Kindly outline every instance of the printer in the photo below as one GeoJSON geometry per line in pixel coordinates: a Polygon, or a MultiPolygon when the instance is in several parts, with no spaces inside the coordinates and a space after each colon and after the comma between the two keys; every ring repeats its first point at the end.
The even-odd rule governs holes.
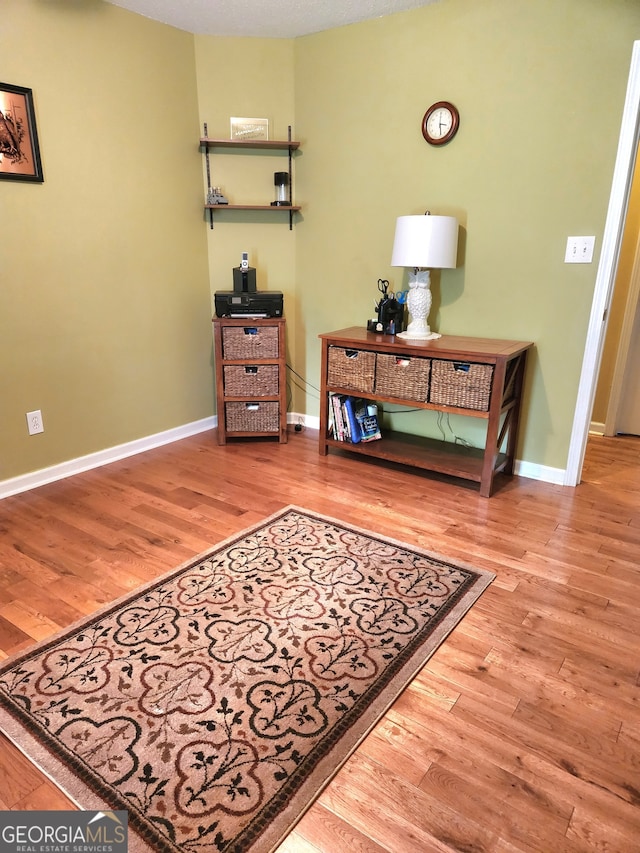
{"type": "Polygon", "coordinates": [[[283,316],[283,293],[276,291],[267,292],[239,293],[232,291],[218,291],[214,293],[215,311],[217,317],[238,318],[274,318],[283,316]]]}
{"type": "Polygon", "coordinates": [[[258,291],[256,287],[256,270],[248,265],[248,254],[243,251],[241,263],[238,268],[233,268],[233,291],[215,291],[214,296],[215,313],[217,317],[240,318],[271,318],[283,316],[283,294],[279,291],[258,291]]]}

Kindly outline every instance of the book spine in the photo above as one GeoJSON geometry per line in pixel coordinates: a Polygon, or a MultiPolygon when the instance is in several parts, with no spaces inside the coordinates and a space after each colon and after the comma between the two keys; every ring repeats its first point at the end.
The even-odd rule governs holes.
{"type": "Polygon", "coordinates": [[[346,401],[347,397],[341,394],[340,401],[341,411],[344,429],[344,441],[351,443],[351,435],[350,424],[346,408],[346,401]]]}
{"type": "Polygon", "coordinates": [[[344,441],[344,428],[342,420],[342,413],[339,395],[335,394],[331,394],[331,401],[334,411],[334,417],[336,433],[336,439],[339,441],[344,441]]]}
{"type": "Polygon", "coordinates": [[[355,415],[354,406],[352,398],[347,396],[344,401],[344,407],[348,421],[350,438],[352,443],[359,443],[361,439],[361,431],[355,415]]]}

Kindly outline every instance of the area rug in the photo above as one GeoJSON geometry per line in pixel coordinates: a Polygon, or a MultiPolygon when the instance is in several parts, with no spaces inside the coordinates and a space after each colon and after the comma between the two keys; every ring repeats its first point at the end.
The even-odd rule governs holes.
{"type": "Polygon", "coordinates": [[[82,808],[129,811],[129,851],[188,853],[264,852],[274,848],[492,580],[493,575],[437,558],[420,549],[297,507],[287,508],[27,652],[0,665],[0,728],[82,808]]]}

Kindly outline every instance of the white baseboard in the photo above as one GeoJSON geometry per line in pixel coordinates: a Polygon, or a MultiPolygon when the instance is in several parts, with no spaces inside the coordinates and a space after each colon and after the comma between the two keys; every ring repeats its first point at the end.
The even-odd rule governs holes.
{"type": "Polygon", "coordinates": [[[514,473],[517,475],[540,481],[558,485],[565,485],[565,470],[519,460],[516,460],[514,466],[514,473]]]}
{"type": "MultiPolygon", "coordinates": [[[[192,423],[107,449],[17,477],[0,481],[0,499],[4,498],[117,461],[190,436],[216,428],[217,424],[217,416],[212,416],[192,423]]],[[[517,475],[558,485],[564,485],[565,470],[516,460],[514,470],[517,475]]],[[[298,424],[311,429],[319,429],[319,417],[288,412],[287,419],[288,424],[298,424]]]]}
{"type": "Polygon", "coordinates": [[[300,424],[307,428],[319,430],[320,420],[318,416],[312,416],[301,414],[289,413],[287,417],[287,422],[291,424],[300,424]]]}
{"type": "Polygon", "coordinates": [[[7,497],[119,460],[187,437],[202,432],[213,429],[217,426],[217,417],[213,416],[172,429],[87,455],[17,477],[0,481],[0,500],[7,497]]]}

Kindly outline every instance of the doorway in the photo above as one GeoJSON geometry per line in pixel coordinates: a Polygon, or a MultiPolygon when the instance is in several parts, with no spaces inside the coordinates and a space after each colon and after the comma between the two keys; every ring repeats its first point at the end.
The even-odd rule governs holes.
{"type": "Polygon", "coordinates": [[[640,436],[640,312],[636,306],[635,316],[632,329],[626,367],[623,378],[620,404],[616,420],[615,434],[623,434],[640,436]]]}
{"type": "Polygon", "coordinates": [[[640,42],[636,40],[633,44],[631,63],[610,197],[587,335],[564,481],[564,485],[575,486],[580,482],[603,347],[607,321],[613,290],[638,144],[640,112],[640,42]]]}
{"type": "Polygon", "coordinates": [[[640,435],[640,364],[638,360],[640,321],[638,317],[640,289],[640,157],[636,157],[634,173],[629,196],[619,259],[616,274],[601,365],[599,373],[592,420],[594,428],[609,437],[622,433],[640,435]]]}

